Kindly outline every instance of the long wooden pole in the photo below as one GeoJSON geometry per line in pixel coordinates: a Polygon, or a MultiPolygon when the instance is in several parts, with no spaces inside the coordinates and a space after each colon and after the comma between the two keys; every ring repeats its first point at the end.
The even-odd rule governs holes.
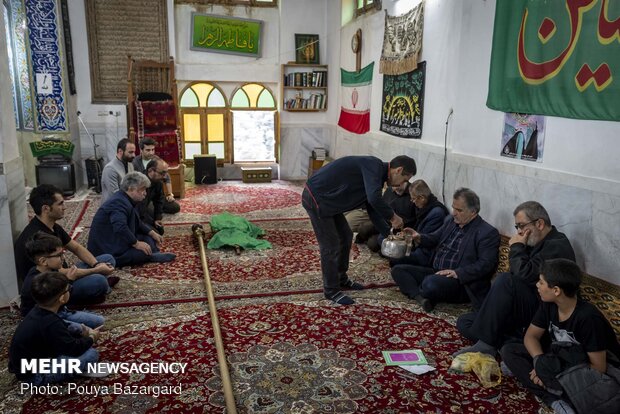
{"type": "Polygon", "coordinates": [[[204,281],[207,293],[209,310],[211,318],[213,329],[219,367],[222,380],[223,390],[228,414],[236,414],[237,412],[232,386],[226,358],[216,309],[214,296],[208,269],[206,258],[206,254],[204,242],[204,230],[201,224],[194,224],[192,227],[192,232],[197,239],[199,244],[201,260],[204,276],[204,281]]]}

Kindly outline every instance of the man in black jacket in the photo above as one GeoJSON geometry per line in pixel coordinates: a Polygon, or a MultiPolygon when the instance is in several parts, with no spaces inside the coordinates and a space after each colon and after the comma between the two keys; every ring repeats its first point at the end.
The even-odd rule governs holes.
{"type": "Polygon", "coordinates": [[[310,217],[320,249],[324,293],[327,298],[338,304],[346,305],[354,303],[353,299],[341,292],[342,288],[361,290],[363,286],[350,280],[347,274],[352,238],[352,232],[344,216],[346,212],[365,205],[371,219],[379,228],[385,220],[394,228],[401,228],[404,222],[382,198],[382,188],[387,181],[388,186],[397,186],[410,179],[416,172],[415,160],[402,154],[386,164],[374,156],[348,156],[337,159],[324,166],[308,179],[302,195],[302,204],[310,217]]]}
{"type": "Polygon", "coordinates": [[[164,233],[164,226],[162,221],[163,215],[163,208],[165,200],[164,191],[164,182],[165,178],[168,174],[168,164],[160,158],[155,156],[151,160],[147,165],[145,173],[149,179],[151,184],[147,189],[147,193],[143,201],[138,204],[138,208],[140,219],[146,224],[150,226],[162,236],[164,233]]]}
{"type": "Polygon", "coordinates": [[[490,287],[490,281],[497,268],[499,251],[500,237],[498,231],[479,216],[480,201],[475,192],[467,188],[459,188],[454,192],[452,204],[452,216],[447,218],[439,229],[426,235],[413,231],[413,239],[420,248],[433,248],[433,255],[429,266],[410,265],[406,264],[397,265],[392,268],[392,276],[403,294],[418,301],[425,311],[430,312],[438,302],[461,303],[470,301],[475,309],[479,308],[490,287]]]}
{"type": "MultiPolygon", "coordinates": [[[[134,170],[147,175],[147,164],[158,156],[155,153],[156,141],[147,137],[140,141],[139,146],[141,153],[132,160],[134,170]]],[[[172,191],[171,180],[170,176],[167,173],[163,180],[163,185],[164,197],[162,211],[167,214],[177,214],[180,210],[180,205],[176,202],[172,191]]]]}
{"type": "Polygon", "coordinates": [[[455,355],[467,352],[480,352],[495,356],[497,351],[508,338],[516,338],[521,340],[539,305],[539,298],[536,287],[544,260],[560,258],[575,261],[575,255],[572,247],[565,234],[561,233],[552,225],[546,209],[537,201],[527,201],[517,206],[513,212],[517,233],[509,240],[510,250],[509,254],[510,272],[499,274],[494,281],[491,288],[478,312],[463,314],[457,321],[457,328],[462,335],[476,343],[472,346],[461,349],[455,355]]]}

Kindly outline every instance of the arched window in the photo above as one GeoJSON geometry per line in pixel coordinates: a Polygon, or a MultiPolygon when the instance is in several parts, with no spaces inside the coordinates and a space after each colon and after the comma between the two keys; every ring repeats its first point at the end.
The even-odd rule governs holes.
{"type": "Polygon", "coordinates": [[[235,162],[278,162],[279,135],[277,128],[278,116],[275,99],[270,90],[258,83],[248,83],[237,89],[232,95],[231,102],[234,157],[235,162]]]}
{"type": "Polygon", "coordinates": [[[182,91],[180,99],[180,107],[183,142],[183,156],[185,160],[192,160],[195,154],[216,154],[219,162],[231,162],[232,156],[230,140],[227,127],[228,105],[224,95],[217,85],[206,82],[196,82],[188,86],[182,91]]]}

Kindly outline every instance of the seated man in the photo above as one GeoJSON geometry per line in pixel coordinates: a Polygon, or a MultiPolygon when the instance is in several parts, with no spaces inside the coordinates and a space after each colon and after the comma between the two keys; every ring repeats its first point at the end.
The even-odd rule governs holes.
{"type": "Polygon", "coordinates": [[[123,177],[128,173],[134,171],[132,162],[135,156],[135,145],[128,138],[123,138],[118,143],[116,157],[106,164],[102,172],[101,184],[102,186],[102,203],[106,201],[114,193],[118,191],[123,177]]]}
{"type": "MultiPolygon", "coordinates": [[[[423,180],[415,180],[409,187],[409,194],[411,202],[414,207],[414,222],[413,229],[421,234],[426,234],[434,232],[443,225],[445,218],[449,213],[447,209],[436,197],[431,191],[427,183],[423,180]]],[[[409,264],[423,266],[429,266],[433,250],[429,248],[417,247],[409,256],[398,259],[390,259],[390,266],[394,266],[400,264],[409,264]]]]}
{"type": "MultiPolygon", "coordinates": [[[[112,287],[121,279],[117,276],[110,275],[114,270],[115,262],[113,258],[108,252],[101,251],[96,258],[88,249],[71,239],[67,232],[56,222],[64,217],[65,205],[61,190],[53,185],[41,184],[33,189],[30,194],[29,201],[34,211],[35,216],[24,229],[16,241],[14,246],[15,260],[18,280],[21,285],[30,269],[36,265],[28,256],[26,250],[26,243],[33,238],[34,234],[40,231],[58,237],[61,241],[63,247],[79,258],[80,262],[76,263],[77,270],[72,278],[72,304],[101,302],[105,299],[105,295],[110,292],[112,287]]],[[[59,271],[66,275],[70,271],[64,259],[59,271]]]]}
{"type": "Polygon", "coordinates": [[[163,182],[168,172],[168,164],[155,155],[148,164],[146,170],[146,174],[150,181],[150,185],[147,190],[147,193],[143,201],[138,204],[139,214],[141,220],[146,224],[155,230],[162,236],[164,233],[164,226],[162,221],[163,215],[163,207],[165,200],[164,195],[163,182]]]}
{"type": "Polygon", "coordinates": [[[131,172],[123,177],[120,190],[116,193],[97,210],[92,222],[88,243],[89,249],[95,252],[108,251],[114,256],[119,267],[143,264],[147,262],[168,262],[174,260],[175,255],[171,253],[161,253],[160,249],[163,242],[163,237],[140,220],[136,207],[145,197],[150,181],[144,174],[137,172],[131,172]]]}
{"type": "MultiPolygon", "coordinates": [[[[141,154],[136,157],[132,162],[135,170],[147,175],[147,164],[156,157],[155,151],[156,141],[150,138],[143,138],[139,144],[141,154]]],[[[170,176],[167,174],[163,177],[164,187],[164,199],[162,207],[163,213],[170,214],[177,214],[180,210],[180,205],[175,201],[172,189],[171,180],[170,176]]]]}
{"type": "MultiPolygon", "coordinates": [[[[387,222],[379,228],[373,223],[365,209],[357,209],[346,213],[345,216],[352,230],[358,233],[355,239],[355,243],[366,243],[370,249],[375,252],[379,250],[382,239],[388,235],[390,230],[390,224],[387,222]]],[[[400,185],[393,187],[387,187],[383,193],[382,198],[404,221],[404,225],[409,227],[414,225],[414,210],[413,206],[409,201],[409,193],[408,195],[409,182],[406,181],[400,185]]]]}
{"type": "Polygon", "coordinates": [[[536,285],[542,264],[545,260],[561,258],[575,261],[575,255],[569,240],[552,225],[546,209],[537,201],[527,201],[517,206],[513,213],[517,232],[509,241],[510,249],[509,256],[510,272],[499,274],[493,284],[479,311],[462,315],[457,322],[457,327],[463,336],[473,341],[477,341],[475,345],[461,349],[455,355],[466,352],[483,352],[494,356],[504,342],[511,337],[521,340],[526,329],[530,323],[539,303],[536,285]]]}
{"type": "Polygon", "coordinates": [[[413,231],[413,238],[417,245],[422,247],[434,248],[432,267],[409,265],[398,265],[392,268],[392,277],[405,295],[418,301],[426,312],[433,310],[436,303],[441,302],[460,303],[470,301],[475,309],[479,308],[490,287],[490,281],[497,268],[499,251],[500,237],[498,231],[479,216],[480,201],[475,192],[466,188],[460,188],[454,192],[452,207],[452,218],[447,218],[439,229],[426,235],[413,231]]]}

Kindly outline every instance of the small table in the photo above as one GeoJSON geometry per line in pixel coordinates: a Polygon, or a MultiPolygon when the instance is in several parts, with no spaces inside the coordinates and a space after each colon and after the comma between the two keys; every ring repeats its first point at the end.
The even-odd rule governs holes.
{"type": "Polygon", "coordinates": [[[245,183],[271,182],[272,178],[272,169],[269,167],[241,167],[242,175],[242,181],[245,183]]]}

